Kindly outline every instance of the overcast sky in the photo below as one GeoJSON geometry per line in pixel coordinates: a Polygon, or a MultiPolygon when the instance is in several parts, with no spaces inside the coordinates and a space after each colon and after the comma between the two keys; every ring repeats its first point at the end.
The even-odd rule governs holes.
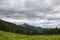
{"type": "Polygon", "coordinates": [[[46,27],[51,28],[52,27],[53,28],[57,26],[59,27],[60,25],[60,0],[0,0],[0,19],[4,19],[3,20],[17,24],[21,24],[25,23],[36,26],[46,27]]]}

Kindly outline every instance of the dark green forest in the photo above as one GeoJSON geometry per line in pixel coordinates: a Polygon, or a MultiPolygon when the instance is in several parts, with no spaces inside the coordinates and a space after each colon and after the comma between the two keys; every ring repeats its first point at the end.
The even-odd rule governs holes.
{"type": "Polygon", "coordinates": [[[56,28],[58,27],[54,28],[49,28],[51,29],[46,28],[42,28],[38,27],[38,28],[27,24],[19,25],[14,24],[9,22],[4,21],[0,19],[0,30],[9,32],[21,34],[34,35],[39,35],[37,34],[43,35],[43,34],[47,35],[56,34],[60,34],[60,28],[56,28]]]}

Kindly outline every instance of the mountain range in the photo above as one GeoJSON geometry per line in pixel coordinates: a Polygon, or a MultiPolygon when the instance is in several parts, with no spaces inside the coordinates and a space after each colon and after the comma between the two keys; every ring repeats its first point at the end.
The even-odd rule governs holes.
{"type": "Polygon", "coordinates": [[[21,34],[26,34],[30,35],[35,34],[60,34],[60,28],[55,27],[57,28],[47,28],[37,27],[30,25],[26,23],[25,23],[21,25],[17,25],[13,23],[7,22],[3,20],[0,19],[0,30],[7,31],[7,32],[11,32],[21,34]]]}
{"type": "Polygon", "coordinates": [[[18,25],[8,22],[5,21],[0,19],[0,30],[11,32],[20,33],[26,33],[24,34],[29,33],[30,34],[38,32],[38,33],[42,33],[43,32],[43,28],[39,27],[36,27],[25,23],[21,25],[18,25]]]}

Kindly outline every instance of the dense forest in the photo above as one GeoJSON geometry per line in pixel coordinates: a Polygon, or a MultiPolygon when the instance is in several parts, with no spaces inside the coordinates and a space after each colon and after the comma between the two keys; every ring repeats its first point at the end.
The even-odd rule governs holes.
{"type": "Polygon", "coordinates": [[[49,28],[51,29],[47,28],[35,27],[27,24],[25,23],[21,25],[17,25],[9,22],[4,21],[0,19],[0,30],[7,31],[7,32],[11,32],[21,34],[33,35],[37,34],[35,35],[39,34],[42,35],[43,34],[47,35],[56,34],[60,34],[60,28],[55,27],[57,28],[49,28]]]}

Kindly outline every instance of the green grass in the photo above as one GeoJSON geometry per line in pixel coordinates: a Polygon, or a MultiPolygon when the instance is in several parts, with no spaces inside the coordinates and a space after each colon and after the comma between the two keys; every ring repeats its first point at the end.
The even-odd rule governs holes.
{"type": "Polygon", "coordinates": [[[0,40],[60,40],[60,35],[26,35],[20,34],[10,33],[8,32],[0,31],[0,40]]]}

